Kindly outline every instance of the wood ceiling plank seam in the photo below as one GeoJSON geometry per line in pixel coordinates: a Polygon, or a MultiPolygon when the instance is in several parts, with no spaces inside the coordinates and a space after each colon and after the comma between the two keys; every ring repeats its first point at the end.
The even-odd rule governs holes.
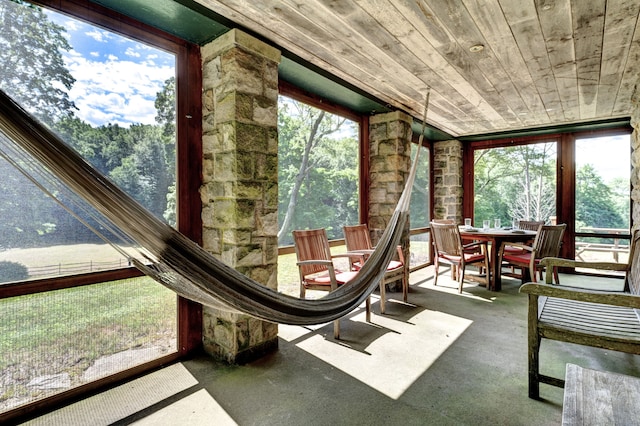
{"type": "MultiPolygon", "coordinates": [[[[375,96],[399,109],[405,109],[406,105],[390,97],[389,92],[393,92],[393,88],[385,81],[374,75],[367,72],[366,68],[362,68],[345,59],[351,55],[338,55],[338,64],[329,62],[323,55],[289,42],[285,36],[280,34],[278,30],[285,34],[295,35],[303,39],[307,39],[311,44],[319,47],[324,52],[327,48],[308,35],[310,26],[305,25],[305,32],[290,24],[285,20],[274,20],[268,11],[257,12],[253,8],[267,6],[261,3],[245,2],[244,8],[242,2],[233,1],[233,6],[238,7],[242,12],[219,1],[215,3],[218,8],[214,9],[209,5],[212,0],[197,0],[207,7],[211,8],[221,15],[252,30],[276,44],[317,66],[328,71],[347,82],[375,96]],[[388,92],[381,90],[380,86],[389,86],[388,92]],[[354,79],[354,75],[358,75],[360,78],[354,79]],[[379,86],[375,85],[376,81],[379,86]]],[[[414,116],[421,116],[421,112],[414,111],[414,116]]],[[[411,101],[415,98],[407,97],[406,101],[411,101]]],[[[380,65],[370,65],[375,68],[380,65]]]]}
{"type": "Polygon", "coordinates": [[[541,28],[547,49],[549,59],[560,97],[565,122],[580,120],[580,112],[578,98],[576,59],[573,41],[573,31],[570,0],[557,0],[552,3],[547,0],[535,0],[541,28]]]}
{"type": "MultiPolygon", "coordinates": [[[[479,63],[484,74],[487,75],[515,116],[520,126],[524,127],[535,124],[529,109],[512,77],[511,73],[512,69],[505,68],[504,64],[499,56],[499,51],[494,48],[497,42],[500,45],[502,37],[498,37],[494,30],[500,27],[494,24],[490,25],[486,24],[487,18],[492,21],[495,21],[495,17],[487,17],[483,10],[487,10],[486,5],[490,3],[496,4],[490,1],[480,4],[477,2],[463,1],[463,5],[468,12],[478,30],[479,35],[475,38],[484,40],[484,52],[479,52],[482,56],[479,63]],[[489,60],[489,65],[486,65],[487,60],[489,60]],[[496,64],[492,66],[492,61],[496,64]]],[[[503,19],[503,21],[510,35],[510,31],[503,19]]],[[[509,56],[518,56],[516,55],[506,55],[509,56]]]]}
{"type": "MultiPolygon", "coordinates": [[[[491,84],[484,75],[479,76],[476,69],[469,62],[465,63],[460,61],[467,56],[443,23],[435,19],[435,15],[428,10],[428,6],[421,2],[422,7],[417,7],[414,3],[402,2],[397,2],[393,5],[404,19],[410,22],[415,22],[414,27],[418,32],[410,35],[411,39],[407,38],[405,44],[412,43],[422,49],[420,56],[430,58],[431,62],[436,55],[438,62],[435,68],[440,73],[445,73],[450,81],[452,74],[455,79],[451,83],[455,90],[466,98],[469,104],[475,108],[486,105],[484,113],[471,115],[471,120],[475,123],[482,120],[489,120],[490,124],[489,129],[503,128],[507,123],[504,118],[505,101],[498,95],[493,95],[491,100],[486,98],[486,93],[496,92],[491,84]],[[438,40],[438,44],[431,44],[432,39],[438,40]]],[[[455,101],[458,105],[462,105],[459,101],[455,101]]],[[[383,21],[383,25],[390,26],[383,21]]],[[[384,15],[378,19],[383,20],[384,15]]]]}
{"type": "Polygon", "coordinates": [[[562,123],[564,119],[559,95],[554,77],[550,70],[551,65],[546,50],[546,46],[535,7],[533,1],[521,2],[517,0],[500,0],[500,4],[506,19],[511,29],[521,54],[525,62],[544,105],[548,123],[562,123]]]}
{"type": "MultiPolygon", "coordinates": [[[[411,77],[415,78],[418,72],[426,74],[431,70],[427,62],[398,39],[397,35],[404,33],[400,31],[393,31],[394,28],[404,28],[409,23],[402,16],[391,13],[392,9],[386,8],[384,14],[375,13],[376,8],[382,3],[375,0],[370,0],[365,3],[368,9],[358,8],[351,9],[349,16],[336,16],[336,24],[341,28],[350,28],[362,38],[368,31],[367,42],[372,42],[370,46],[372,52],[377,50],[381,54],[389,57],[396,65],[392,69],[409,69],[411,77]],[[370,31],[372,20],[381,26],[378,31],[370,31]]],[[[456,96],[456,92],[446,89],[451,88],[450,83],[434,72],[427,81],[423,81],[424,85],[429,85],[434,90],[447,93],[445,99],[456,96]]],[[[401,73],[395,73],[396,79],[402,81],[406,77],[401,73]]],[[[493,118],[497,122],[502,118],[496,112],[493,118]]],[[[460,96],[460,101],[455,103],[459,105],[467,100],[460,96]]],[[[360,49],[368,49],[364,45],[354,47],[360,49]]],[[[478,95],[478,101],[482,103],[482,97],[478,95]]],[[[386,0],[383,6],[388,6],[386,0]]],[[[436,97],[432,102],[438,102],[436,97]]],[[[427,43],[426,39],[421,42],[427,43]]],[[[460,81],[465,82],[461,77],[460,81]]],[[[435,59],[432,54],[431,59],[435,59]]]]}
{"type": "MultiPolygon", "coordinates": [[[[426,93],[428,84],[420,79],[420,84],[416,84],[416,86],[422,85],[424,93],[417,92],[415,86],[406,85],[406,80],[401,80],[402,82],[408,89],[399,93],[386,94],[386,96],[382,99],[389,99],[390,96],[397,101],[391,104],[400,109],[407,110],[407,112],[411,114],[415,117],[421,117],[422,113],[422,100],[426,93]],[[414,95],[408,97],[404,94],[409,91],[413,91],[414,95]],[[401,97],[405,97],[404,101],[401,97]]],[[[361,46],[352,46],[353,52],[366,52],[369,50],[361,46]]],[[[322,32],[335,34],[336,33],[333,28],[322,28],[322,32]]],[[[399,65],[395,62],[388,66],[396,67],[399,65]]],[[[384,65],[380,64],[378,68],[386,68],[384,65]]],[[[398,85],[397,80],[394,80],[395,84],[398,85]]],[[[415,79],[415,76],[411,75],[411,78],[415,79]]],[[[432,86],[432,94],[435,86],[432,86]]],[[[429,84],[434,84],[431,80],[429,84]]],[[[345,37],[350,36],[347,33],[345,37]]],[[[336,19],[331,19],[330,22],[336,19]]],[[[443,96],[441,99],[445,99],[443,96]]]]}
{"type": "Polygon", "coordinates": [[[634,90],[640,79],[640,14],[637,18],[634,33],[627,58],[627,63],[616,98],[611,116],[622,116],[629,117],[631,114],[631,100],[634,90]]]}
{"type": "MultiPolygon", "coordinates": [[[[485,100],[502,116],[503,120],[509,127],[522,125],[522,121],[510,105],[509,99],[521,99],[507,74],[502,68],[493,66],[497,61],[490,48],[472,54],[469,50],[470,47],[479,43],[486,47],[488,43],[466,8],[457,1],[448,0],[448,5],[444,7],[451,12],[439,14],[440,18],[438,20],[451,36],[450,58],[458,60],[454,62],[450,61],[459,72],[464,74],[474,87],[478,87],[479,92],[488,94],[495,93],[495,96],[485,96],[485,100]]],[[[523,110],[525,104],[519,104],[519,111],[523,110]]],[[[429,2],[429,0],[423,0],[423,4],[429,2]]],[[[432,8],[429,3],[427,7],[432,8]]]]}
{"type": "MultiPolygon", "coordinates": [[[[438,76],[439,72],[437,67],[444,67],[448,66],[445,60],[438,54],[423,48],[423,46],[430,44],[428,40],[422,38],[420,34],[415,30],[415,26],[411,25],[412,29],[394,31],[390,30],[395,26],[387,24],[390,33],[396,37],[402,42],[403,34],[407,34],[411,41],[417,48],[412,52],[420,62],[418,65],[419,69],[412,70],[413,74],[422,80],[432,88],[432,93],[443,92],[447,94],[447,96],[436,97],[432,95],[430,102],[432,108],[439,106],[443,109],[448,109],[458,115],[454,116],[459,118],[464,115],[473,114],[475,107],[467,102],[467,100],[460,94],[460,90],[453,87],[453,83],[450,77],[446,82],[438,76]],[[436,64],[436,67],[428,65],[429,63],[436,64]]],[[[465,84],[467,88],[472,90],[460,74],[454,73],[454,79],[457,78],[460,83],[465,84]]],[[[453,129],[454,134],[459,134],[468,131],[467,127],[453,129]]],[[[414,22],[410,19],[407,20],[403,15],[397,15],[403,19],[403,23],[406,28],[408,22],[414,22]]],[[[487,126],[487,130],[492,129],[487,126]]]]}
{"type": "Polygon", "coordinates": [[[587,2],[580,1],[572,2],[572,14],[574,33],[574,40],[577,62],[577,69],[580,105],[580,118],[584,120],[595,118],[596,113],[598,90],[597,86],[600,79],[600,64],[602,57],[602,43],[604,27],[605,5],[607,0],[591,0],[587,2]]]}
{"type": "MultiPolygon", "coordinates": [[[[412,52],[405,53],[419,62],[414,62],[414,66],[420,69],[412,72],[412,76],[419,78],[427,85],[431,87],[432,93],[430,101],[430,109],[436,110],[440,105],[443,114],[448,109],[457,111],[457,117],[468,114],[457,108],[460,106],[451,102],[451,94],[455,92],[449,86],[447,81],[440,79],[436,73],[432,73],[428,74],[428,78],[420,78],[423,74],[427,74],[430,70],[426,64],[412,52]],[[438,96],[439,92],[443,91],[443,87],[450,90],[444,90],[447,96],[438,96]]],[[[442,124],[440,128],[453,135],[457,135],[469,130],[463,127],[442,127],[442,124]]],[[[413,103],[417,106],[413,111],[416,118],[422,113],[422,99],[420,98],[413,103]]],[[[366,21],[366,18],[360,16],[361,24],[359,33],[367,31],[362,22],[366,21]]],[[[395,39],[393,40],[384,40],[373,43],[375,46],[386,43],[391,44],[395,39]]],[[[407,63],[409,61],[404,61],[403,64],[396,64],[399,66],[411,68],[407,63]]],[[[472,105],[466,110],[473,111],[472,105]]]]}
{"type": "Polygon", "coordinates": [[[519,51],[517,44],[500,6],[496,0],[489,0],[482,2],[474,0],[463,0],[464,5],[474,18],[476,24],[488,44],[485,48],[491,49],[496,59],[501,65],[518,94],[516,102],[523,105],[524,109],[517,106],[511,106],[519,115],[524,127],[538,125],[541,121],[539,117],[547,117],[544,105],[535,86],[522,55],[513,53],[519,51]]]}
{"type": "Polygon", "coordinates": [[[596,115],[610,117],[613,112],[613,107],[621,85],[624,71],[628,63],[629,53],[640,11],[640,2],[636,0],[609,0],[605,17],[605,21],[603,41],[603,48],[598,97],[597,102],[596,115]]]}

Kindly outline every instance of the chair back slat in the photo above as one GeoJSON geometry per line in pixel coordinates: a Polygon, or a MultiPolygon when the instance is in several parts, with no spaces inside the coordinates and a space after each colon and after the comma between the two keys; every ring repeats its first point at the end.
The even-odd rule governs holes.
{"type": "Polygon", "coordinates": [[[462,256],[462,242],[458,226],[454,224],[446,224],[431,222],[431,228],[432,236],[437,252],[446,253],[453,256],[462,256]]]}
{"type": "Polygon", "coordinates": [[[522,220],[518,222],[518,228],[522,230],[537,231],[538,231],[539,227],[545,224],[545,222],[543,221],[526,221],[522,220]]]}
{"type": "MultiPolygon", "coordinates": [[[[327,235],[325,229],[315,229],[311,230],[296,230],[292,231],[297,259],[298,261],[315,260],[331,260],[331,254],[327,235]]],[[[323,265],[311,264],[313,265],[304,265],[300,268],[304,276],[321,272],[326,271],[327,267],[323,265]]]]}
{"type": "Polygon", "coordinates": [[[566,228],[566,224],[561,224],[559,225],[543,225],[539,227],[538,232],[534,241],[533,247],[535,251],[535,258],[540,259],[546,257],[557,257],[559,256],[563,235],[566,228]]]}
{"type": "Polygon", "coordinates": [[[371,242],[371,238],[366,224],[361,224],[357,225],[349,226],[344,226],[343,229],[345,239],[345,243],[347,251],[362,250],[367,250],[372,249],[373,246],[371,242]]]}

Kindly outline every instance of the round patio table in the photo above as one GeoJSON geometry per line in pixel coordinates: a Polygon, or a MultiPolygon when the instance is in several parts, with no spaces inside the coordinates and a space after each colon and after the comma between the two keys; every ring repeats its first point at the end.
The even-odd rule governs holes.
{"type": "Polygon", "coordinates": [[[501,291],[501,265],[498,264],[498,252],[503,242],[512,242],[525,243],[534,239],[537,233],[537,231],[515,230],[500,228],[491,228],[487,229],[479,228],[467,228],[464,226],[459,226],[460,233],[463,240],[484,241],[489,242],[491,246],[489,250],[490,275],[487,288],[492,291],[501,291]]]}

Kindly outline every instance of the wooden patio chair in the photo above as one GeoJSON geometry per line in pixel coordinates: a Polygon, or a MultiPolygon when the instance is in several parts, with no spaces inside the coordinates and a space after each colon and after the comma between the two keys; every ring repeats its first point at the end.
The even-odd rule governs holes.
{"type": "Polygon", "coordinates": [[[467,266],[472,265],[479,267],[480,271],[485,271],[486,275],[484,279],[478,276],[473,277],[476,281],[489,285],[489,265],[487,245],[486,241],[476,241],[469,244],[463,245],[462,240],[458,226],[454,224],[444,224],[431,222],[431,232],[434,245],[435,273],[434,285],[437,285],[440,264],[447,264],[451,266],[454,277],[459,282],[458,293],[462,292],[463,283],[467,266]]]}
{"type": "MultiPolygon", "coordinates": [[[[499,265],[518,268],[523,272],[519,274],[510,272],[502,274],[505,275],[520,278],[523,282],[526,278],[526,273],[528,270],[530,278],[533,282],[537,282],[536,276],[536,272],[540,271],[540,277],[542,280],[542,272],[545,268],[539,262],[546,257],[558,257],[560,250],[564,233],[566,229],[566,224],[558,225],[540,225],[532,245],[528,245],[514,242],[505,242],[501,245],[498,257],[499,265]],[[510,250],[505,249],[510,246],[510,250]]],[[[554,268],[553,275],[558,285],[559,279],[557,268],[554,268]]]]}
{"type": "MultiPolygon", "coordinates": [[[[517,229],[521,230],[530,231],[538,231],[540,227],[546,223],[543,221],[533,221],[519,220],[517,229]]],[[[504,250],[505,253],[514,254],[521,254],[524,252],[522,248],[509,245],[505,245],[504,250]]],[[[511,265],[511,273],[515,275],[515,266],[511,265]]],[[[523,270],[520,268],[521,273],[520,276],[524,274],[523,270]]]]}
{"type": "MultiPolygon", "coordinates": [[[[340,286],[355,278],[358,272],[348,270],[344,271],[334,266],[333,258],[346,257],[348,263],[349,257],[345,255],[331,255],[326,229],[315,229],[311,230],[292,230],[300,280],[300,297],[305,298],[307,290],[334,291],[340,286]]],[[[338,340],[340,332],[338,319],[334,323],[334,337],[338,340]]],[[[370,298],[366,299],[366,319],[370,322],[370,298]]],[[[364,262],[363,257],[359,260],[364,262]]]]}
{"type": "Polygon", "coordinates": [[[540,226],[544,225],[546,223],[543,221],[531,221],[519,220],[518,223],[518,229],[525,230],[533,231],[537,231],[538,230],[540,226]]]}
{"type": "MultiPolygon", "coordinates": [[[[403,251],[401,246],[397,246],[397,260],[390,261],[380,284],[380,313],[385,314],[386,292],[386,284],[394,281],[401,280],[403,295],[403,300],[406,304],[408,297],[408,265],[405,263],[403,251]]],[[[360,224],[351,226],[344,226],[343,229],[347,251],[361,253],[365,255],[365,261],[367,255],[374,251],[374,247],[372,244],[370,234],[366,224],[360,224]]],[[[361,260],[357,256],[351,258],[351,265],[354,270],[359,270],[362,266],[361,260]]]]}

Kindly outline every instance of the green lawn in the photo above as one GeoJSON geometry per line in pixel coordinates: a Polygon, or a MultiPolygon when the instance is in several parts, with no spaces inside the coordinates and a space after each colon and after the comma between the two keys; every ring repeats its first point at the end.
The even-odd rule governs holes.
{"type": "MultiPolygon", "coordinates": [[[[9,298],[0,300],[0,354],[0,385],[0,412],[4,402],[11,398],[37,398],[45,392],[28,385],[33,378],[67,373],[73,386],[83,383],[82,375],[98,358],[132,349],[145,348],[156,345],[168,353],[176,350],[177,311],[175,294],[149,278],[140,277],[131,279],[9,298]]],[[[132,365],[122,365],[124,369],[132,365]]]]}

